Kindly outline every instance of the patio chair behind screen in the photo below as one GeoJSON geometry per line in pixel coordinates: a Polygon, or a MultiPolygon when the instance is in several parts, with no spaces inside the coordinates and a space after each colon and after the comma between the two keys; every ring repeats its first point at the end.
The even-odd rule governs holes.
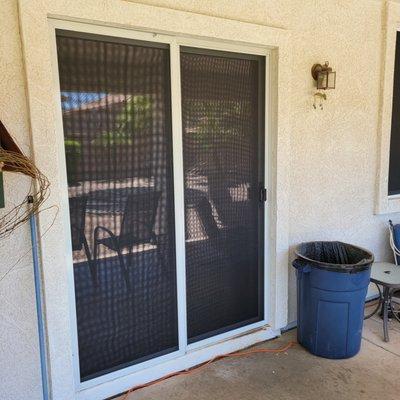
{"type": "Polygon", "coordinates": [[[158,206],[161,195],[161,191],[155,191],[148,193],[130,193],[127,199],[122,219],[120,231],[115,233],[103,226],[97,226],[94,231],[94,259],[96,264],[98,257],[98,249],[100,244],[114,251],[118,254],[119,262],[126,281],[127,286],[130,287],[128,272],[124,257],[122,253],[123,249],[129,249],[128,260],[128,266],[131,264],[133,247],[138,245],[151,244],[157,244],[157,252],[160,252],[159,245],[154,229],[158,206]]]}
{"type": "Polygon", "coordinates": [[[71,235],[72,251],[79,251],[83,248],[85,252],[93,281],[97,282],[96,271],[92,261],[92,257],[85,233],[85,224],[86,214],[87,198],[85,195],[80,197],[69,197],[69,207],[71,226],[71,235]]]}

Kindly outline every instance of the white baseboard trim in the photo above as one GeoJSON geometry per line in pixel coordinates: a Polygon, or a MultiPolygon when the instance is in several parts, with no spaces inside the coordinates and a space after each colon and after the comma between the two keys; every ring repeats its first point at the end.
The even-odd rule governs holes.
{"type": "Polygon", "coordinates": [[[366,302],[374,300],[379,298],[379,294],[375,293],[374,293],[367,295],[366,300],[366,302]]]}
{"type": "Polygon", "coordinates": [[[202,363],[222,354],[227,354],[276,337],[281,335],[281,330],[274,330],[268,327],[264,327],[245,334],[202,348],[190,351],[186,354],[152,367],[144,369],[92,387],[79,391],[76,396],[76,400],[102,400],[126,391],[135,386],[153,381],[171,373],[187,369],[202,363]]]}
{"type": "Polygon", "coordinates": [[[282,332],[285,332],[289,330],[293,329],[297,327],[297,320],[296,320],[294,321],[293,321],[289,323],[283,328],[282,327],[282,332]]]}

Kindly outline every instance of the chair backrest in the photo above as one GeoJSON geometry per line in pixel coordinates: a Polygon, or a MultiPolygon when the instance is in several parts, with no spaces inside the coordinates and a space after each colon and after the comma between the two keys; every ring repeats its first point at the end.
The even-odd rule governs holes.
{"type": "Polygon", "coordinates": [[[161,191],[149,190],[150,191],[129,194],[126,203],[122,222],[120,236],[131,236],[135,242],[147,242],[153,238],[154,234],[154,226],[159,202],[161,195],[161,191]]]}
{"type": "Polygon", "coordinates": [[[220,230],[219,230],[212,212],[212,208],[210,203],[208,199],[204,196],[202,196],[197,203],[197,210],[199,214],[202,224],[207,235],[210,239],[220,236],[220,230]]]}
{"type": "Polygon", "coordinates": [[[74,251],[83,249],[82,248],[84,237],[85,221],[87,198],[85,195],[80,197],[73,197],[69,198],[69,208],[70,214],[71,228],[72,250],[74,251]]]}
{"type": "Polygon", "coordinates": [[[394,225],[392,221],[390,219],[389,221],[389,234],[390,246],[393,252],[396,265],[400,265],[400,225],[394,225]]]}

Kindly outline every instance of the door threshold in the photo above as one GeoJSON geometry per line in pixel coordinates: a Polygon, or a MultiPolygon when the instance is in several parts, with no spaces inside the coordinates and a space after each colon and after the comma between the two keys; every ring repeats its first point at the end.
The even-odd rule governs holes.
{"type": "Polygon", "coordinates": [[[77,400],[85,400],[89,399],[96,400],[101,400],[109,398],[116,395],[116,393],[123,393],[135,386],[148,383],[154,381],[172,373],[188,369],[194,367],[220,355],[227,354],[247,348],[258,343],[278,337],[281,333],[280,329],[275,330],[267,326],[256,328],[249,332],[242,333],[235,337],[224,340],[218,343],[211,344],[202,348],[195,349],[185,354],[159,364],[100,384],[77,392],[76,397],[77,400]]]}

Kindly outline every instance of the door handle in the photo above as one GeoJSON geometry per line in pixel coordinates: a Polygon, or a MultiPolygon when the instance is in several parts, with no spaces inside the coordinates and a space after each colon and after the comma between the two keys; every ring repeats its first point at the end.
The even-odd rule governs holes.
{"type": "Polygon", "coordinates": [[[260,202],[266,202],[267,200],[267,189],[265,187],[261,187],[260,190],[259,194],[259,198],[260,202]]]}

